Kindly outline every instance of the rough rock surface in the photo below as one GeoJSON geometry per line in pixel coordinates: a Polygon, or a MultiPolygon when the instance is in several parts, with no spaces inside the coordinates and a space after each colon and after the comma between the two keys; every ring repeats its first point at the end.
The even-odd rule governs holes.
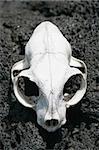
{"type": "Polygon", "coordinates": [[[48,149],[55,150],[99,150],[99,2],[97,1],[89,2],[91,1],[83,1],[53,2],[0,2],[0,150],[44,150],[48,149]],[[13,93],[12,84],[10,80],[10,72],[12,65],[16,62],[20,60],[24,57],[24,48],[32,33],[36,26],[44,20],[48,20],[56,24],[71,44],[73,52],[73,56],[83,60],[87,64],[88,72],[88,86],[87,91],[84,97],[80,103],[68,109],[67,118],[67,123],[60,129],[54,133],[49,133],[43,129],[37,124],[35,112],[31,109],[26,108],[19,103],[13,93]]]}

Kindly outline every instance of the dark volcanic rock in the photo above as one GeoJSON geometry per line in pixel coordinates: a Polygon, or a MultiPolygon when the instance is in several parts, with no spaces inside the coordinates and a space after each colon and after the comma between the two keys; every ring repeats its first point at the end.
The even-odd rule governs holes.
{"type": "Polygon", "coordinates": [[[0,150],[32,150],[43,150],[47,149],[56,150],[94,150],[99,149],[99,1],[88,2],[90,1],[73,1],[69,1],[67,2],[0,2],[0,150]],[[56,24],[70,43],[72,47],[73,52],[73,56],[83,60],[87,64],[88,72],[88,86],[87,91],[84,97],[81,102],[73,107],[69,108],[67,112],[67,124],[60,129],[54,133],[49,133],[43,129],[37,124],[35,111],[34,113],[33,110],[24,107],[18,102],[13,93],[12,84],[10,80],[10,72],[12,65],[16,62],[20,60],[24,57],[24,48],[32,33],[36,26],[41,22],[47,20],[49,20],[56,24]]]}

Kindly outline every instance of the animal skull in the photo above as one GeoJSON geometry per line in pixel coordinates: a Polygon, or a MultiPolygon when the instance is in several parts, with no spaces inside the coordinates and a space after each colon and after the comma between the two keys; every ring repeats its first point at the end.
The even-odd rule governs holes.
{"type": "Polygon", "coordinates": [[[70,106],[74,105],[80,101],[84,95],[86,91],[87,84],[86,82],[87,74],[87,70],[86,66],[84,62],[80,60],[75,58],[72,56],[71,47],[69,43],[59,30],[58,27],[51,23],[51,22],[46,21],[38,25],[26,46],[25,51],[25,56],[24,60],[22,60],[14,64],[11,71],[11,75],[15,94],[20,103],[27,107],[33,108],[34,106],[33,100],[34,101],[36,101],[36,105],[37,121],[39,125],[40,125],[47,130],[47,131],[52,132],[61,127],[66,121],[66,109],[70,106]],[[18,86],[18,81],[19,77],[27,77],[33,84],[38,89],[39,95],[33,95],[29,98],[28,96],[22,94],[18,86]],[[81,76],[81,80],[80,87],[75,93],[72,97],[71,97],[69,93],[63,93],[64,86],[70,78],[75,75],[79,75],[81,76]],[[13,72],[17,70],[21,72],[17,75],[15,77],[13,72]],[[80,67],[84,69],[84,72],[80,71],[80,67]]]}

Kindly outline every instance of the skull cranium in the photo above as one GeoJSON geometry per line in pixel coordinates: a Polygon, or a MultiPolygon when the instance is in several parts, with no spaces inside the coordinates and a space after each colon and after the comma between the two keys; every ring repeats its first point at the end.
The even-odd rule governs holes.
{"type": "Polygon", "coordinates": [[[36,103],[37,123],[50,132],[53,132],[66,122],[66,109],[70,106],[74,105],[80,101],[84,95],[86,91],[87,84],[86,82],[87,74],[87,70],[86,66],[84,62],[80,60],[75,58],[72,56],[71,47],[69,43],[56,26],[50,22],[46,21],[38,25],[26,46],[25,51],[25,56],[24,60],[22,60],[14,64],[11,71],[11,75],[15,94],[20,103],[22,103],[24,106],[33,108],[34,106],[33,100],[34,101],[35,100],[37,104],[36,103]],[[21,93],[21,92],[18,87],[18,80],[20,76],[25,77],[26,77],[35,85],[37,89],[39,94],[35,95],[32,95],[31,98],[21,93]],[[81,76],[81,80],[80,87],[75,93],[72,97],[70,97],[68,101],[64,101],[68,98],[69,94],[70,93],[63,93],[64,86],[70,78],[75,75],[79,75],[81,76]],[[14,76],[14,71],[17,70],[21,72],[18,75],[14,76]],[[80,67],[84,69],[84,72],[80,71],[80,67]]]}

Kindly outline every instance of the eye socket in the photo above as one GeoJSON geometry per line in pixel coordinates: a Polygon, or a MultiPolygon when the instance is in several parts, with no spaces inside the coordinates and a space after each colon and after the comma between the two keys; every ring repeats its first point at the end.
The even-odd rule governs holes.
{"type": "Polygon", "coordinates": [[[73,76],[69,78],[69,80],[65,83],[63,91],[63,96],[66,92],[67,93],[73,96],[80,87],[81,82],[82,78],[80,74],[78,75],[73,75],[73,76]]]}
{"type": "Polygon", "coordinates": [[[17,70],[15,70],[14,69],[13,74],[14,77],[18,75],[21,71],[17,70]]]}
{"type": "Polygon", "coordinates": [[[18,86],[20,90],[22,93],[23,94],[27,96],[35,96],[35,97],[39,96],[39,89],[35,82],[30,81],[27,77],[19,77],[18,82],[18,86]]]}

